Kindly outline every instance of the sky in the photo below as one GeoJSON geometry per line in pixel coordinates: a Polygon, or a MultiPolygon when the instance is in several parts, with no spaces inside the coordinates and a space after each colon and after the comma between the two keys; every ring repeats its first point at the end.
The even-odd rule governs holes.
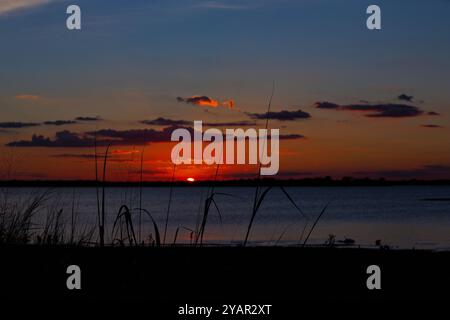
{"type": "MultiPolygon", "coordinates": [[[[0,179],[95,179],[94,136],[97,141],[97,154],[103,155],[107,145],[111,144],[107,177],[112,180],[139,180],[141,156],[145,180],[167,180],[172,178],[170,131],[178,127],[191,127],[194,120],[201,120],[211,128],[263,128],[273,83],[275,87],[268,127],[280,129],[280,170],[276,178],[300,178],[330,175],[337,178],[345,176],[397,179],[450,179],[450,94],[449,90],[450,56],[450,0],[376,1],[382,11],[382,30],[371,31],[366,28],[366,9],[373,2],[357,0],[340,1],[322,0],[190,0],[130,1],[0,0],[0,179]],[[72,4],[80,5],[82,15],[82,30],[69,31],[66,27],[66,7],[72,4]]],[[[213,179],[216,166],[199,165],[182,165],[176,169],[176,179],[213,179]]],[[[253,178],[257,176],[258,167],[254,165],[225,165],[220,168],[219,179],[253,178]]]]}

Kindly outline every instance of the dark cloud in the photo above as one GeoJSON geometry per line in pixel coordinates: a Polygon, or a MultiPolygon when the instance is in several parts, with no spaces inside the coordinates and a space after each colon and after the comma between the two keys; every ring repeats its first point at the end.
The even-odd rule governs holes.
{"type": "Polygon", "coordinates": [[[174,120],[161,117],[151,120],[145,120],[141,121],[141,123],[149,125],[162,126],[182,126],[192,124],[192,122],[183,120],[174,120]]]}
{"type": "MultiPolygon", "coordinates": [[[[22,147],[90,147],[94,146],[94,139],[90,137],[81,136],[75,133],[65,130],[56,133],[55,137],[53,140],[47,137],[40,135],[33,135],[31,140],[24,140],[14,141],[7,144],[7,146],[22,147]]],[[[98,145],[102,145],[102,142],[99,142],[98,145]]]]}
{"type": "MultiPolygon", "coordinates": [[[[97,159],[99,160],[104,159],[104,154],[97,154],[97,156],[94,155],[96,154],[57,154],[51,156],[54,158],[77,159],[86,160],[88,161],[97,159]]],[[[133,159],[132,158],[128,158],[118,157],[114,155],[110,155],[107,157],[109,162],[118,162],[120,163],[133,161],[133,159]]]]}
{"type": "Polygon", "coordinates": [[[178,126],[172,126],[161,129],[163,130],[145,129],[121,130],[109,129],[87,132],[87,135],[92,137],[97,135],[97,139],[101,139],[106,138],[106,141],[110,141],[113,145],[132,145],[145,144],[151,142],[166,142],[171,140],[171,135],[174,130],[180,128],[186,129],[192,133],[193,129],[188,127],[178,126]]]}
{"type": "Polygon", "coordinates": [[[235,101],[233,99],[229,99],[221,102],[210,97],[206,96],[196,96],[198,95],[190,97],[185,98],[181,97],[177,97],[177,101],[199,106],[203,106],[214,108],[221,106],[230,109],[234,109],[235,105],[235,101]]]}
{"type": "MultiPolygon", "coordinates": [[[[143,145],[148,143],[167,142],[171,141],[172,132],[177,129],[185,129],[189,131],[193,140],[195,130],[191,127],[177,126],[169,126],[161,130],[147,129],[120,130],[112,129],[104,129],[95,131],[91,131],[83,133],[76,133],[65,130],[56,133],[54,138],[45,137],[41,135],[33,135],[31,140],[22,140],[9,142],[5,146],[22,147],[37,147],[60,148],[76,148],[113,145],[114,146],[137,145],[143,145]]],[[[287,134],[278,136],[280,140],[291,140],[305,138],[302,134],[287,134]]]]}
{"type": "Polygon", "coordinates": [[[399,100],[403,101],[412,102],[414,98],[413,96],[404,94],[400,94],[397,98],[399,100]]]}
{"type": "MultiPolygon", "coordinates": [[[[306,137],[300,134],[281,134],[278,136],[279,140],[290,140],[305,139],[306,137]]],[[[231,139],[233,138],[233,135],[228,135],[228,137],[225,133],[223,136],[224,142],[226,138],[231,139]]],[[[244,139],[244,136],[236,136],[235,138],[236,140],[240,140],[244,139]]],[[[274,137],[270,134],[270,130],[268,136],[268,140],[270,140],[274,137]]]]}
{"type": "MultiPolygon", "coordinates": [[[[417,107],[411,105],[399,104],[394,104],[390,103],[386,104],[361,104],[339,105],[334,103],[328,102],[316,102],[314,107],[321,109],[328,109],[350,111],[367,112],[371,112],[364,116],[377,118],[386,117],[396,118],[407,117],[416,117],[424,114],[424,111],[417,107]]],[[[429,112],[425,114],[432,115],[438,115],[434,112],[429,112]]]]}
{"type": "Polygon", "coordinates": [[[177,101],[180,102],[184,102],[190,104],[201,106],[217,107],[219,104],[219,102],[207,96],[193,96],[187,98],[177,97],[177,101]]]}
{"type": "Polygon", "coordinates": [[[117,172],[124,171],[126,174],[139,175],[142,173],[144,175],[152,175],[163,174],[167,174],[170,169],[169,170],[161,169],[163,168],[157,169],[159,168],[153,169],[146,169],[141,171],[140,169],[138,170],[131,170],[128,168],[116,168],[115,171],[117,172]]]}
{"type": "Polygon", "coordinates": [[[17,122],[0,122],[0,128],[6,129],[13,128],[20,128],[31,127],[40,126],[40,124],[39,123],[35,123],[17,122]]]}
{"type": "Polygon", "coordinates": [[[285,135],[280,135],[279,138],[281,140],[293,140],[306,138],[305,136],[298,134],[289,134],[285,135]]]}
{"type": "MultiPolygon", "coordinates": [[[[175,120],[160,117],[152,120],[146,120],[140,122],[148,125],[163,126],[186,126],[193,125],[193,121],[179,120],[175,120]]],[[[230,122],[203,122],[203,126],[214,127],[235,127],[239,126],[243,127],[248,126],[252,126],[258,124],[254,121],[232,121],[230,122]]]]}
{"type": "Polygon", "coordinates": [[[450,165],[425,165],[417,168],[401,170],[403,169],[396,170],[374,171],[365,171],[355,172],[354,174],[361,176],[377,177],[381,177],[395,179],[446,179],[450,178],[450,165]]]}
{"type": "Polygon", "coordinates": [[[101,118],[97,116],[98,117],[85,117],[81,116],[74,119],[77,121],[99,121],[103,120],[101,118]]]}
{"type": "Polygon", "coordinates": [[[278,112],[272,112],[257,114],[259,113],[247,113],[248,116],[254,119],[263,119],[265,120],[266,118],[275,120],[284,121],[293,121],[299,119],[307,119],[311,117],[310,114],[299,109],[300,110],[294,111],[287,111],[283,110],[278,112]]]}
{"type": "Polygon", "coordinates": [[[440,125],[430,124],[423,124],[425,125],[421,125],[421,127],[426,128],[444,128],[444,127],[440,125]]]}
{"type": "Polygon", "coordinates": [[[76,124],[77,122],[73,120],[57,120],[53,121],[45,121],[44,124],[47,125],[51,125],[60,126],[65,125],[76,124]]]}
{"type": "Polygon", "coordinates": [[[427,111],[427,115],[434,116],[439,116],[440,114],[436,112],[432,111],[428,112],[427,111]]]}
{"type": "Polygon", "coordinates": [[[238,127],[253,126],[257,124],[255,121],[235,121],[233,122],[220,122],[222,123],[215,122],[203,123],[203,125],[211,127],[238,127]]]}
{"type": "Polygon", "coordinates": [[[329,102],[317,102],[313,105],[317,108],[324,109],[337,109],[341,108],[341,106],[337,104],[329,102]]]}
{"type": "MultiPolygon", "coordinates": [[[[93,154],[55,154],[57,155],[53,155],[50,157],[57,158],[71,158],[88,159],[95,159],[95,155],[93,154]]],[[[99,155],[97,155],[97,157],[102,157],[99,155]]]]}

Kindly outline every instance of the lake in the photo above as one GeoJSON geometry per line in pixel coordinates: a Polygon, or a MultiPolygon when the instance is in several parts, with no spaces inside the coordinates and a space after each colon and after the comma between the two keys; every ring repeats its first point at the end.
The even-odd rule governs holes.
{"type": "MultiPolygon", "coordinates": [[[[335,235],[336,243],[350,237],[358,246],[374,246],[376,239],[383,244],[399,248],[450,249],[450,186],[393,186],[391,187],[290,187],[286,189],[291,197],[309,219],[308,230],[325,205],[330,202],[329,206],[311,235],[308,244],[324,244],[330,235],[335,235]]],[[[208,244],[238,244],[243,241],[251,216],[255,187],[221,187],[216,189],[217,194],[214,198],[221,214],[213,206],[210,210],[203,241],[208,244]]],[[[278,187],[269,192],[256,216],[249,240],[250,245],[294,245],[298,243],[306,220],[278,187]]],[[[95,188],[54,188],[44,206],[34,218],[35,228],[43,227],[49,211],[63,209],[62,217],[66,225],[66,234],[70,228],[72,216],[72,205],[77,228],[94,227],[97,222],[97,201],[95,188]]],[[[190,229],[195,229],[201,219],[208,187],[173,187],[167,232],[166,243],[172,243],[178,227],[177,244],[190,243],[190,229]]],[[[121,205],[126,205],[130,208],[138,208],[140,191],[138,187],[120,188],[106,188],[106,237],[110,242],[113,224],[121,205]]],[[[142,189],[142,206],[152,214],[163,236],[170,191],[170,187],[148,187],[142,189]]],[[[9,188],[7,201],[25,204],[34,195],[45,191],[45,188],[9,188]]],[[[146,214],[142,214],[141,237],[146,240],[151,233],[154,238],[153,224],[146,214]]],[[[139,210],[134,210],[133,215],[133,223],[137,236],[139,231],[139,210]]]]}

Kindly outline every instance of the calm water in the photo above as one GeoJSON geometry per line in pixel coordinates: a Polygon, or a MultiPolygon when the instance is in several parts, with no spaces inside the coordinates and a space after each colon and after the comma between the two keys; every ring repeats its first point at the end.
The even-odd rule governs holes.
{"type": "MultiPolygon", "coordinates": [[[[421,201],[425,198],[450,198],[450,187],[434,186],[397,187],[292,187],[287,189],[293,199],[310,218],[310,226],[327,202],[332,201],[310,239],[310,243],[323,244],[330,234],[336,235],[336,239],[353,238],[359,245],[373,245],[377,239],[393,247],[446,249],[450,248],[450,201],[421,201]]],[[[273,189],[266,198],[255,220],[250,239],[254,245],[287,245],[297,243],[306,220],[298,212],[279,189],[273,189]]],[[[222,215],[222,222],[215,208],[211,209],[205,232],[205,241],[212,243],[237,243],[243,240],[250,217],[255,188],[223,187],[215,191],[232,195],[219,195],[215,198],[222,215]]],[[[54,190],[50,199],[34,220],[37,225],[41,225],[51,208],[64,208],[64,219],[70,223],[72,203],[74,203],[78,228],[95,225],[97,217],[96,192],[94,188],[62,188],[54,190]]],[[[172,242],[177,227],[195,229],[203,208],[207,187],[175,187],[173,193],[167,237],[167,242],[172,242]]],[[[132,208],[139,207],[139,188],[106,188],[107,206],[106,210],[108,239],[110,236],[113,223],[120,205],[125,204],[132,208]]],[[[161,187],[143,188],[142,207],[151,212],[163,233],[170,189],[161,187]]],[[[31,195],[44,191],[44,189],[15,188],[9,190],[11,199],[25,202],[31,195]]],[[[142,239],[154,231],[149,219],[143,214],[142,239]]],[[[189,231],[182,229],[179,234],[177,243],[189,243],[189,231]]],[[[137,233],[138,211],[134,215],[134,222],[137,233]]]]}

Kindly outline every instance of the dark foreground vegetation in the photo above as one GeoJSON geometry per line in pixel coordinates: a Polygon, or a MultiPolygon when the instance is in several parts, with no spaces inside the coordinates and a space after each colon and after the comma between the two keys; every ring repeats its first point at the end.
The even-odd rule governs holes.
{"type": "Polygon", "coordinates": [[[163,247],[99,247],[22,245],[0,247],[1,264],[0,269],[1,296],[5,298],[60,299],[145,299],[154,304],[171,302],[173,307],[178,303],[271,303],[275,305],[277,301],[293,301],[340,299],[376,300],[383,299],[450,299],[450,252],[437,252],[413,250],[403,250],[281,247],[163,247]],[[74,264],[81,268],[81,290],[68,290],[66,286],[66,268],[74,264]],[[381,268],[381,290],[367,290],[367,266],[376,264],[381,268]]]}

